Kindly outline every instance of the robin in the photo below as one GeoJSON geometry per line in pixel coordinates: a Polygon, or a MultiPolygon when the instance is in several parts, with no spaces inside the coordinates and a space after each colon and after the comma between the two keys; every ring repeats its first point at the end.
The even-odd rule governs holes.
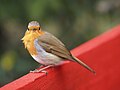
{"type": "Polygon", "coordinates": [[[57,38],[53,35],[47,32],[41,30],[40,24],[36,21],[32,21],[28,24],[28,28],[26,32],[25,33],[24,37],[22,39],[25,47],[29,52],[32,57],[39,63],[45,66],[45,67],[42,68],[38,70],[39,69],[35,69],[35,70],[31,72],[44,72],[45,70],[46,69],[50,67],[56,66],[61,64],[65,61],[67,60],[79,63],[81,65],[90,71],[94,73],[96,72],[83,62],[70,53],[70,52],[62,42],[57,38]]]}

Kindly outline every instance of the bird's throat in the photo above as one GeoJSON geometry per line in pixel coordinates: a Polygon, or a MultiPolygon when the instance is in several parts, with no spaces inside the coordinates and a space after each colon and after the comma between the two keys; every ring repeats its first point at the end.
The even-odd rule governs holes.
{"type": "Polygon", "coordinates": [[[36,55],[37,53],[37,52],[34,46],[34,40],[36,39],[43,34],[45,33],[41,31],[36,31],[38,30],[34,31],[29,31],[27,30],[23,38],[22,39],[25,46],[26,49],[27,47],[27,49],[31,55],[36,55]]]}

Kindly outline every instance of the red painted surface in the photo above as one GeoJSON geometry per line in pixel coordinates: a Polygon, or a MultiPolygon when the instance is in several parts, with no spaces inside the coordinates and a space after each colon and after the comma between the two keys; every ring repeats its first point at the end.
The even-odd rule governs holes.
{"type": "Polygon", "coordinates": [[[96,71],[96,75],[95,75],[84,68],[78,64],[73,62],[65,63],[64,65],[53,68],[48,69],[48,73],[47,77],[44,73],[30,73],[8,84],[2,87],[1,90],[120,90],[120,26],[118,26],[97,37],[78,47],[73,50],[72,51],[73,54],[79,58],[80,58],[86,63],[90,66],[96,71]]]}

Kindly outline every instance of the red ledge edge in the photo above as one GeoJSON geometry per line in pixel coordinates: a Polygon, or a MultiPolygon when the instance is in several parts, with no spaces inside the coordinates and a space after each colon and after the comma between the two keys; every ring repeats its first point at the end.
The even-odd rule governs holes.
{"type": "Polygon", "coordinates": [[[47,69],[48,73],[48,75],[46,75],[43,73],[29,73],[26,75],[4,86],[0,88],[0,90],[89,90],[116,90],[120,89],[119,87],[120,79],[120,69],[119,71],[120,65],[120,26],[118,26],[97,37],[79,46],[71,51],[73,55],[74,55],[79,58],[95,70],[97,74],[95,75],[84,68],[78,64],[73,62],[66,62],[62,65],[54,68],[47,69]]]}

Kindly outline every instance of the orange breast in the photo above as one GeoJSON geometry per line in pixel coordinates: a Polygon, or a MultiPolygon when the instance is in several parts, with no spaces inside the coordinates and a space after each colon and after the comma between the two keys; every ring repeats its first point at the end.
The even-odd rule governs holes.
{"type": "Polygon", "coordinates": [[[27,49],[31,55],[37,55],[37,52],[34,46],[34,40],[30,40],[32,41],[28,41],[27,44],[27,49]]]}
{"type": "Polygon", "coordinates": [[[38,38],[40,35],[44,34],[44,32],[40,31],[29,31],[27,30],[24,37],[22,39],[25,46],[26,49],[27,47],[27,49],[31,55],[37,55],[37,52],[34,46],[34,40],[38,38]]]}

